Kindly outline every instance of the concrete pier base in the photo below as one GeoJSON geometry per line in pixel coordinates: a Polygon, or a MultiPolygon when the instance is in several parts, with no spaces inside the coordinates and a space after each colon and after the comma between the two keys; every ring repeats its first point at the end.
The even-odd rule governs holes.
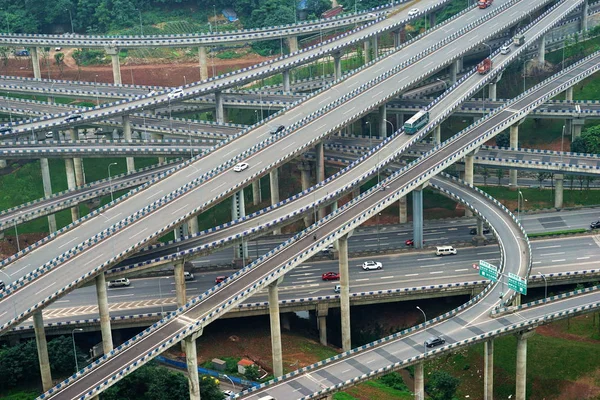
{"type": "Polygon", "coordinates": [[[206,47],[204,46],[199,46],[198,51],[199,49],[199,60],[200,80],[202,81],[208,79],[208,68],[206,51],[206,47]]]}
{"type": "Polygon", "coordinates": [[[200,334],[195,334],[191,336],[184,339],[184,343],[188,376],[189,388],[189,400],[200,400],[200,393],[198,371],[197,357],[196,340],[201,334],[201,331],[200,334]]]}
{"type": "Polygon", "coordinates": [[[436,125],[438,126],[435,126],[433,134],[433,141],[434,145],[440,144],[441,142],[441,125],[436,125]]]}
{"type": "Polygon", "coordinates": [[[34,78],[41,78],[41,72],[40,68],[39,55],[38,48],[36,47],[31,47],[30,49],[31,53],[32,63],[34,75],[34,78]]]}
{"type": "Polygon", "coordinates": [[[316,313],[318,321],[318,326],[320,343],[324,346],[328,346],[327,335],[327,325],[328,307],[328,303],[318,303],[317,306],[316,313]]]}
{"type": "Polygon", "coordinates": [[[283,375],[283,362],[282,355],[281,332],[278,297],[278,285],[281,279],[269,285],[268,290],[269,313],[270,317],[271,345],[272,343],[273,372],[275,377],[279,377],[283,375]]]}
{"type": "Polygon", "coordinates": [[[399,200],[399,223],[407,223],[407,200],[406,196],[402,196],[399,200]]]}
{"type": "Polygon", "coordinates": [[[414,365],[414,388],[415,400],[425,400],[424,383],[424,366],[423,361],[414,365]]]}
{"type": "MultiPolygon", "coordinates": [[[[71,190],[77,188],[74,168],[74,164],[73,159],[67,158],[69,159],[65,159],[65,163],[67,178],[68,189],[71,190]]],[[[76,205],[70,209],[73,222],[79,219],[79,207],[80,206],[76,205]]]]}
{"type": "MultiPolygon", "coordinates": [[[[123,127],[124,141],[132,141],[132,132],[131,123],[129,115],[124,115],[122,118],[123,127]]],[[[126,157],[127,172],[130,173],[135,171],[135,163],[133,157],[126,157]]]]}
{"type": "MultiPolygon", "coordinates": [[[[474,173],[474,156],[472,152],[464,157],[465,177],[464,179],[467,184],[473,185],[474,173]]],[[[465,217],[471,217],[473,214],[472,210],[468,208],[465,208],[465,217]]]]}
{"type": "Polygon", "coordinates": [[[342,54],[341,52],[337,52],[333,54],[334,60],[334,76],[336,80],[341,78],[342,74],[342,67],[341,60],[342,54]]]}
{"type": "Polygon", "coordinates": [[[563,207],[563,201],[564,179],[564,175],[562,174],[555,174],[554,176],[555,186],[555,190],[554,207],[558,209],[562,209],[563,207]]]}
{"type": "Polygon", "coordinates": [[[484,343],[484,400],[493,400],[493,378],[494,380],[493,371],[494,342],[492,338],[491,339],[484,343]]]}
{"type": "Polygon", "coordinates": [[[413,208],[412,212],[413,212],[413,233],[414,249],[421,249],[423,246],[423,193],[422,187],[412,191],[413,208]]]}
{"type": "Polygon", "coordinates": [[[105,47],[105,51],[111,58],[112,69],[113,75],[113,82],[116,84],[122,84],[119,55],[119,49],[116,47],[105,47]]]}
{"type": "MultiPolygon", "coordinates": [[[[46,158],[41,158],[40,161],[44,194],[45,197],[52,195],[52,190],[48,159],[46,158]]],[[[49,228],[49,233],[54,233],[57,229],[56,218],[54,214],[52,214],[47,216],[49,228]]]]}
{"type": "Polygon", "coordinates": [[[288,46],[289,52],[292,53],[297,52],[299,49],[297,36],[290,36],[286,39],[288,46]]]}
{"type": "Polygon", "coordinates": [[[262,197],[260,187],[260,178],[252,182],[253,205],[257,205],[261,203],[262,201],[262,197]]]}
{"type": "Polygon", "coordinates": [[[526,400],[526,380],[527,358],[527,339],[532,336],[536,331],[526,331],[516,334],[517,339],[516,374],[516,381],[515,400],[526,400]]]}
{"type": "Polygon", "coordinates": [[[343,351],[348,351],[352,348],[351,343],[350,305],[349,300],[349,280],[348,257],[348,241],[349,235],[346,235],[338,240],[338,245],[339,267],[341,291],[340,292],[341,334],[342,332],[342,347],[343,351]]]}
{"type": "Polygon", "coordinates": [[[222,92],[218,91],[216,92],[215,93],[215,117],[216,121],[222,123],[226,122],[225,119],[224,109],[223,105],[223,101],[222,92]]]}
{"type": "MultiPolygon", "coordinates": [[[[243,189],[235,193],[232,198],[232,204],[231,215],[232,221],[240,219],[246,216],[245,207],[245,202],[244,193],[243,189]]],[[[239,244],[234,245],[234,259],[248,260],[248,249],[247,242],[242,240],[243,241],[239,244]]]]}
{"type": "Polygon", "coordinates": [[[99,314],[100,318],[102,341],[104,354],[107,354],[113,350],[113,345],[111,325],[107,293],[107,287],[104,273],[101,273],[96,276],[95,280],[99,314]]]}
{"type": "Polygon", "coordinates": [[[33,313],[33,319],[36,342],[37,350],[42,382],[43,391],[47,391],[53,387],[50,365],[47,347],[47,342],[44,327],[42,311],[40,310],[33,313]]]}
{"type": "Polygon", "coordinates": [[[290,92],[290,70],[287,70],[287,69],[282,72],[283,80],[283,91],[286,93],[290,92]]]}

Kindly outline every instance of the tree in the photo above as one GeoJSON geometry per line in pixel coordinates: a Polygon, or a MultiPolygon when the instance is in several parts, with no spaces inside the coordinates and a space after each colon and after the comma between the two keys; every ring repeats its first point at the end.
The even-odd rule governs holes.
{"type": "Polygon", "coordinates": [[[225,398],[225,397],[219,386],[219,380],[211,376],[204,375],[199,379],[200,391],[200,398],[203,400],[220,400],[225,398]]]}
{"type": "Polygon", "coordinates": [[[543,186],[543,182],[549,177],[549,174],[545,172],[538,172],[536,178],[539,183],[539,190],[541,190],[543,186]]]}
{"type": "Polygon", "coordinates": [[[501,186],[501,181],[504,176],[504,170],[500,169],[497,169],[496,172],[496,176],[498,180],[498,186],[501,186]]]}
{"type": "Polygon", "coordinates": [[[56,64],[59,68],[61,75],[62,75],[64,67],[64,53],[60,53],[60,52],[54,55],[55,62],[56,64]]]}
{"type": "Polygon", "coordinates": [[[496,145],[500,147],[509,147],[510,145],[510,136],[509,132],[504,131],[506,132],[502,132],[495,137],[496,141],[496,145]]]}
{"type": "Polygon", "coordinates": [[[254,381],[258,380],[260,376],[260,372],[257,366],[253,365],[246,367],[245,376],[248,380],[254,381]]]}
{"type": "Polygon", "coordinates": [[[433,400],[451,400],[453,399],[459,384],[460,380],[443,371],[436,371],[431,374],[428,382],[426,386],[426,391],[433,400]]]}
{"type": "Polygon", "coordinates": [[[585,129],[581,136],[577,138],[572,142],[571,147],[571,151],[581,153],[600,154],[600,126],[594,126],[585,129]]]}
{"type": "Polygon", "coordinates": [[[490,172],[488,168],[484,166],[481,172],[481,176],[482,175],[484,181],[483,182],[484,186],[487,186],[487,179],[490,175],[490,172]]]}

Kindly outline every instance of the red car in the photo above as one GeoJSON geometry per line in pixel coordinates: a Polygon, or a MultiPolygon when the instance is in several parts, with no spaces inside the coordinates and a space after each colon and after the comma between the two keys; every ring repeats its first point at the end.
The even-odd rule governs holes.
{"type": "Polygon", "coordinates": [[[405,245],[408,246],[414,246],[414,239],[408,239],[405,241],[405,245]]]}
{"type": "Polygon", "coordinates": [[[340,277],[339,273],[335,272],[327,272],[323,274],[322,275],[322,280],[326,281],[333,280],[339,280],[340,278],[340,277]]]}
{"type": "Polygon", "coordinates": [[[217,284],[222,282],[227,279],[227,276],[217,276],[215,279],[215,283],[217,284]]]}

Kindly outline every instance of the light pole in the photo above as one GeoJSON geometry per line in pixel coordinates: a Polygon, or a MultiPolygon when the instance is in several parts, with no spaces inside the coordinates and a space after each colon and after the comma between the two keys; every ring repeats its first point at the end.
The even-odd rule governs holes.
{"type": "Polygon", "coordinates": [[[184,86],[187,86],[187,82],[186,77],[187,76],[183,75],[184,81],[184,86]]]}
{"type": "Polygon", "coordinates": [[[164,312],[164,309],[162,301],[162,296],[161,281],[161,277],[158,278],[159,293],[159,297],[161,305],[161,314],[165,313],[164,312]]]}
{"type": "Polygon", "coordinates": [[[394,131],[394,126],[389,120],[385,119],[384,120],[385,122],[389,124],[390,124],[391,128],[391,132],[393,135],[394,131]]]}
{"type": "Polygon", "coordinates": [[[381,212],[379,212],[377,216],[377,239],[378,251],[380,251],[380,234],[379,236],[380,231],[379,228],[380,224],[380,220],[381,212]]]}
{"type": "Polygon", "coordinates": [[[445,92],[448,88],[448,87],[447,83],[443,80],[439,78],[436,78],[436,80],[444,84],[445,89],[444,90],[445,92]]]}
{"type": "Polygon", "coordinates": [[[97,80],[98,74],[96,74],[94,80],[95,85],[94,86],[96,97],[96,105],[99,106],[99,100],[97,86],[97,80]]]}
{"type": "Polygon", "coordinates": [[[64,9],[69,12],[70,19],[72,31],[71,33],[74,34],[74,27],[73,23],[72,14],[70,9],[64,9]]]}
{"type": "Polygon", "coordinates": [[[117,165],[116,161],[115,163],[110,163],[108,166],[109,183],[111,198],[111,202],[113,202],[114,201],[112,185],[112,180],[111,176],[110,167],[113,165],[117,165]]]}
{"type": "Polygon", "coordinates": [[[524,197],[522,193],[519,188],[518,193],[518,206],[517,210],[518,214],[517,218],[520,222],[520,214],[521,208],[523,205],[527,200],[528,199],[524,199],[524,197]]]}
{"type": "Polygon", "coordinates": [[[139,13],[140,27],[140,35],[143,36],[143,30],[142,19],[142,15],[141,10],[137,9],[138,13],[139,13]]]}
{"type": "Polygon", "coordinates": [[[490,60],[492,56],[492,47],[488,44],[484,42],[482,44],[488,47],[490,51],[489,56],[490,60]]]}
{"type": "Polygon", "coordinates": [[[560,156],[561,163],[562,165],[563,159],[564,146],[563,148],[564,141],[565,125],[562,126],[561,143],[561,158],[560,156]]]}
{"type": "Polygon", "coordinates": [[[75,341],[74,337],[74,333],[77,332],[83,332],[83,329],[79,328],[76,328],[72,330],[72,336],[73,350],[75,362],[76,369],[75,371],[76,373],[79,371],[78,364],[76,349],[75,341]]]}
{"type": "Polygon", "coordinates": [[[547,297],[547,280],[544,274],[540,272],[537,273],[540,274],[544,280],[545,284],[545,292],[544,299],[548,298],[547,297]]]}
{"type": "Polygon", "coordinates": [[[224,374],[223,377],[227,379],[231,382],[233,387],[233,391],[236,392],[235,385],[231,378],[228,375],[224,374]]]}
{"type": "Polygon", "coordinates": [[[372,131],[370,121],[368,121],[367,120],[366,125],[369,125],[369,147],[372,148],[372,131]]]}
{"type": "Polygon", "coordinates": [[[14,222],[14,227],[15,231],[16,239],[18,250],[19,253],[20,251],[20,245],[19,240],[17,227],[16,220],[14,222]]]}
{"type": "Polygon", "coordinates": [[[416,308],[422,312],[424,317],[424,322],[428,321],[427,320],[425,313],[419,306],[416,306],[416,308]]]}
{"type": "Polygon", "coordinates": [[[214,19],[215,27],[215,32],[219,33],[218,32],[218,27],[216,13],[216,7],[214,4],[213,6],[214,19]]]}
{"type": "Polygon", "coordinates": [[[525,62],[523,64],[523,94],[526,90],[526,65],[528,62],[535,61],[531,59],[529,60],[525,60],[525,62]]]}

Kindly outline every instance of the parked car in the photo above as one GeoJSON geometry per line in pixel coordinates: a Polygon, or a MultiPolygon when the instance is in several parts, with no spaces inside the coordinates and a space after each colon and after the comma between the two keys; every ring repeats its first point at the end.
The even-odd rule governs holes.
{"type": "Polygon", "coordinates": [[[82,115],[78,113],[74,114],[72,114],[68,116],[63,120],[67,122],[68,122],[80,119],[81,117],[82,119],[82,115]]]}
{"type": "Polygon", "coordinates": [[[590,224],[590,228],[593,229],[600,229],[600,220],[593,222],[590,224]]]}
{"type": "Polygon", "coordinates": [[[181,88],[174,88],[168,95],[168,99],[173,99],[182,95],[183,93],[183,89],[181,88]]]}
{"type": "Polygon", "coordinates": [[[443,338],[435,336],[433,336],[425,341],[424,343],[427,348],[429,348],[445,344],[445,340],[443,338]]]}
{"type": "Polygon", "coordinates": [[[234,171],[237,172],[241,172],[245,170],[249,167],[249,164],[245,162],[241,162],[243,163],[239,163],[234,166],[234,171]]]}
{"type": "Polygon", "coordinates": [[[120,279],[113,280],[108,282],[108,287],[112,288],[119,287],[127,287],[131,284],[128,278],[118,278],[120,279]]]}
{"type": "Polygon", "coordinates": [[[270,134],[277,134],[281,132],[285,129],[285,127],[284,125],[280,125],[275,128],[272,128],[270,132],[270,134]]]}
{"type": "Polygon", "coordinates": [[[409,10],[408,15],[410,17],[414,16],[418,14],[419,14],[419,9],[417,8],[411,8],[413,9],[409,10]]]}
{"type": "Polygon", "coordinates": [[[327,272],[322,274],[322,279],[323,281],[338,280],[340,279],[340,274],[336,272],[327,272]]]}
{"type": "Polygon", "coordinates": [[[185,281],[191,281],[195,279],[194,275],[192,273],[185,271],[184,272],[184,277],[185,281]]]}
{"type": "Polygon", "coordinates": [[[382,269],[383,266],[381,262],[369,261],[365,261],[362,266],[362,269],[365,270],[378,270],[382,269]]]}
{"type": "Polygon", "coordinates": [[[221,283],[227,279],[227,276],[217,276],[215,279],[215,283],[217,284],[221,283]]]}
{"type": "MultiPolygon", "coordinates": [[[[470,230],[470,234],[472,235],[476,235],[477,233],[477,228],[471,228],[470,230]]],[[[490,229],[488,227],[484,227],[483,230],[483,234],[488,234],[490,233],[490,229]]]]}

